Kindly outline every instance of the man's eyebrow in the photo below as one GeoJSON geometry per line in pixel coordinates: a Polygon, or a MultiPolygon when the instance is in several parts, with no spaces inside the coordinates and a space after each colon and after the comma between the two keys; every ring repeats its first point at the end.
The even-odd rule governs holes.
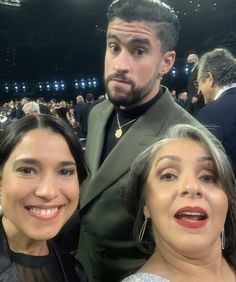
{"type": "MultiPolygon", "coordinates": [[[[148,38],[140,37],[133,37],[129,42],[129,43],[138,44],[136,43],[140,44],[144,44],[148,45],[150,44],[150,40],[148,38]]],[[[112,35],[111,33],[107,35],[107,40],[112,39],[114,39],[118,41],[119,42],[120,42],[120,38],[117,35],[113,34],[112,35]]]]}
{"type": "Polygon", "coordinates": [[[136,43],[149,45],[150,43],[149,39],[145,38],[143,38],[137,37],[139,38],[135,38],[131,40],[132,43],[136,43]]]}
{"type": "Polygon", "coordinates": [[[107,36],[107,39],[114,39],[118,41],[119,41],[119,39],[117,35],[109,33],[107,36]]]}

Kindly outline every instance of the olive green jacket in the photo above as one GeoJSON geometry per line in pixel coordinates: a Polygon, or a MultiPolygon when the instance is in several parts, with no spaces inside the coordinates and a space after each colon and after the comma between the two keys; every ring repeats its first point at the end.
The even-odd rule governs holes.
{"type": "Polygon", "coordinates": [[[128,184],[131,164],[137,155],[152,144],[167,131],[170,126],[176,123],[183,123],[194,124],[201,126],[198,122],[183,109],[175,103],[168,90],[166,88],[164,94],[156,101],[154,105],[150,108],[135,122],[109,154],[100,167],[99,166],[103,145],[106,125],[114,107],[109,101],[105,101],[99,104],[91,111],[89,121],[89,129],[86,147],[86,157],[91,174],[81,188],[80,213],[82,222],[80,235],[79,248],[79,257],[87,273],[90,282],[117,282],[142,266],[147,257],[137,249],[132,235],[133,219],[127,212],[124,199],[125,192],[128,188],[128,184]]]}

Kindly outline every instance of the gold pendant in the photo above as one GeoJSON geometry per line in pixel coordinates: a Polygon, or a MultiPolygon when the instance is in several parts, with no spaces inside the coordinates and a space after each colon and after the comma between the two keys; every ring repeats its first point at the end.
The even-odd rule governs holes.
{"type": "Polygon", "coordinates": [[[120,128],[116,130],[115,135],[115,136],[117,139],[121,137],[123,133],[121,129],[122,128],[120,128]]]}

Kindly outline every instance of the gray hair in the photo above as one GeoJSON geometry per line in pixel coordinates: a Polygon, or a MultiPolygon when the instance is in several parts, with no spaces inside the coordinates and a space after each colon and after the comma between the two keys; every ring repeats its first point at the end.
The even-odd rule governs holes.
{"type": "Polygon", "coordinates": [[[149,224],[142,243],[138,243],[138,235],[144,220],[143,210],[146,200],[146,183],[155,155],[162,147],[166,143],[174,139],[187,139],[196,141],[204,147],[211,157],[215,167],[218,180],[221,184],[223,189],[227,196],[229,205],[225,223],[225,233],[226,239],[224,253],[226,255],[236,247],[236,186],[234,174],[229,160],[221,143],[208,132],[206,130],[197,128],[190,125],[178,124],[170,128],[164,137],[155,143],[139,155],[132,164],[131,169],[130,188],[126,195],[127,207],[130,214],[134,216],[135,220],[134,225],[134,238],[139,248],[143,251],[150,254],[154,251],[155,245],[150,224],[149,224]]]}
{"type": "Polygon", "coordinates": [[[224,48],[217,48],[213,50],[204,54],[201,58],[199,64],[199,73],[203,78],[207,78],[208,77],[208,73],[211,73],[215,82],[218,86],[224,86],[228,84],[236,82],[236,59],[232,54],[231,52],[224,48]]]}
{"type": "Polygon", "coordinates": [[[28,111],[33,114],[40,114],[40,108],[38,104],[38,103],[35,102],[35,101],[31,101],[25,104],[24,105],[22,109],[24,112],[27,111],[28,111]]]}

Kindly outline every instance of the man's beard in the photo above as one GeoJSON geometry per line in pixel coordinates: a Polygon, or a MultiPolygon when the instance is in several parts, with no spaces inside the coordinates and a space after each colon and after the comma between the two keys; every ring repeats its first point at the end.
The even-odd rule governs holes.
{"type": "Polygon", "coordinates": [[[145,85],[141,86],[135,86],[135,83],[131,80],[127,78],[125,74],[121,73],[117,73],[107,77],[105,80],[105,84],[106,92],[111,103],[112,103],[117,106],[129,107],[138,103],[145,97],[148,96],[153,89],[156,82],[156,80],[158,76],[157,74],[153,75],[151,78],[145,85]],[[116,97],[116,95],[114,95],[114,92],[122,92],[122,88],[118,86],[113,89],[113,91],[110,91],[108,84],[112,79],[117,79],[122,81],[130,85],[131,89],[129,92],[127,92],[125,97],[116,97]]]}

